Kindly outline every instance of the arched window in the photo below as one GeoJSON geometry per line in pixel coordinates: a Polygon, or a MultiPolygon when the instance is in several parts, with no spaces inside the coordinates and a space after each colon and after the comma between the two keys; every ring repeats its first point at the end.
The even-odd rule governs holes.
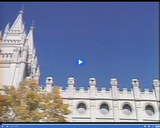
{"type": "Polygon", "coordinates": [[[155,113],[155,111],[153,107],[154,106],[148,105],[145,107],[145,111],[148,116],[153,116],[155,113]]]}
{"type": "Polygon", "coordinates": [[[86,113],[86,109],[87,109],[85,104],[83,103],[79,103],[77,107],[77,112],[80,114],[85,114],[86,113]]]}
{"type": "Polygon", "coordinates": [[[109,112],[109,108],[107,104],[106,103],[102,103],[104,104],[101,104],[100,109],[100,113],[104,115],[107,115],[109,112]]]}
{"type": "Polygon", "coordinates": [[[125,115],[131,115],[132,111],[132,109],[130,105],[127,104],[123,105],[123,106],[122,110],[125,115]]]}

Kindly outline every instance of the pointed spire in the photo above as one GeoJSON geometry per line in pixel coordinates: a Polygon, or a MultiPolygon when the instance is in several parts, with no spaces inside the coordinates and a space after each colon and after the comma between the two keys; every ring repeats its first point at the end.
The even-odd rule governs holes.
{"type": "Polygon", "coordinates": [[[22,31],[25,30],[25,23],[23,23],[22,27],[22,31]]]}
{"type": "Polygon", "coordinates": [[[8,23],[5,28],[5,32],[7,32],[9,29],[9,24],[11,23],[8,23]]]}
{"type": "Polygon", "coordinates": [[[34,49],[34,43],[33,30],[34,29],[33,25],[34,25],[32,21],[32,27],[31,25],[30,30],[27,37],[27,42],[29,46],[29,54],[33,54],[32,53],[34,49]]]}
{"type": "Polygon", "coordinates": [[[37,62],[38,62],[37,56],[36,56],[34,61],[37,62]]]}
{"type": "Polygon", "coordinates": [[[9,28],[10,23],[8,23],[5,28],[3,36],[3,40],[5,40],[6,39],[8,34],[9,28]]]}
{"type": "Polygon", "coordinates": [[[31,55],[32,60],[34,61],[36,54],[35,48],[34,48],[31,55]]]}
{"type": "Polygon", "coordinates": [[[35,74],[35,78],[34,78],[37,82],[38,83],[39,83],[40,75],[40,69],[38,64],[38,66],[35,74]]]}
{"type": "Polygon", "coordinates": [[[2,37],[2,30],[0,30],[0,37],[2,37]]]}
{"type": "Polygon", "coordinates": [[[38,65],[36,72],[36,76],[40,76],[40,66],[38,65]]]}
{"type": "Polygon", "coordinates": [[[36,54],[36,48],[33,49],[33,54],[36,54]]]}
{"type": "Polygon", "coordinates": [[[0,30],[0,43],[2,40],[2,30],[0,30]]]}
{"type": "Polygon", "coordinates": [[[12,26],[10,30],[21,30],[22,29],[23,21],[23,14],[24,4],[21,9],[21,11],[19,11],[19,14],[12,26]]]}

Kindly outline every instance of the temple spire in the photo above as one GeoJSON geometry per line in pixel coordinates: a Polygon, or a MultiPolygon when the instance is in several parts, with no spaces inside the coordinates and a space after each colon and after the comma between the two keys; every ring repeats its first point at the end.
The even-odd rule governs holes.
{"type": "Polygon", "coordinates": [[[2,30],[0,30],[0,37],[2,37],[2,30]]]}
{"type": "Polygon", "coordinates": [[[23,5],[20,11],[19,10],[19,15],[17,17],[10,30],[21,30],[23,25],[23,15],[24,11],[23,13],[24,6],[23,5]]]}
{"type": "Polygon", "coordinates": [[[8,23],[5,28],[5,32],[8,32],[9,28],[9,24],[11,23],[8,23]]]}
{"type": "Polygon", "coordinates": [[[38,65],[36,72],[36,76],[40,76],[40,66],[38,65]]]}
{"type": "Polygon", "coordinates": [[[34,37],[33,33],[34,27],[34,21],[33,21],[31,26],[30,29],[30,30],[27,37],[28,40],[27,41],[29,48],[29,54],[33,54],[32,53],[34,49],[34,37]]]}
{"type": "Polygon", "coordinates": [[[2,40],[2,30],[0,30],[0,44],[2,40]]]}

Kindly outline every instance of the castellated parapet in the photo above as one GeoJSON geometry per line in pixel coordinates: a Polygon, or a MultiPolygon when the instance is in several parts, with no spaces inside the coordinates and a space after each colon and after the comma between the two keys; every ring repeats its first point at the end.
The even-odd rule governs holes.
{"type": "MultiPolygon", "coordinates": [[[[159,106],[159,96],[160,84],[159,80],[153,80],[153,85],[154,89],[151,90],[153,91],[148,91],[150,90],[145,88],[143,92],[140,88],[139,80],[137,79],[132,79],[131,83],[132,87],[131,86],[130,92],[127,88],[123,88],[121,91],[118,87],[118,82],[116,78],[112,78],[110,81],[110,88],[107,88],[109,89],[103,87],[99,90],[96,83],[96,79],[94,78],[90,78],[89,81],[89,85],[88,89],[84,89],[84,87],[80,87],[77,91],[75,84],[75,80],[73,77],[69,77],[71,78],[68,78],[68,85],[69,86],[64,89],[60,88],[61,95],[63,98],[65,103],[69,104],[69,108],[72,112],[71,114],[67,116],[68,121],[75,122],[159,122],[160,107],[159,106]]],[[[54,86],[54,82],[52,77],[47,77],[46,82],[46,91],[50,91],[52,90],[54,86]]]]}

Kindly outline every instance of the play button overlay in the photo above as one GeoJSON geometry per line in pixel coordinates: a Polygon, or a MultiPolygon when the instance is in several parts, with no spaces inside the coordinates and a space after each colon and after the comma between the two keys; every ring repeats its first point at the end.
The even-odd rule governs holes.
{"type": "Polygon", "coordinates": [[[79,61],[79,65],[83,63],[80,59],[79,61]]]}
{"type": "Polygon", "coordinates": [[[78,66],[85,66],[86,64],[86,59],[84,58],[76,58],[75,61],[75,65],[78,66]]]}

